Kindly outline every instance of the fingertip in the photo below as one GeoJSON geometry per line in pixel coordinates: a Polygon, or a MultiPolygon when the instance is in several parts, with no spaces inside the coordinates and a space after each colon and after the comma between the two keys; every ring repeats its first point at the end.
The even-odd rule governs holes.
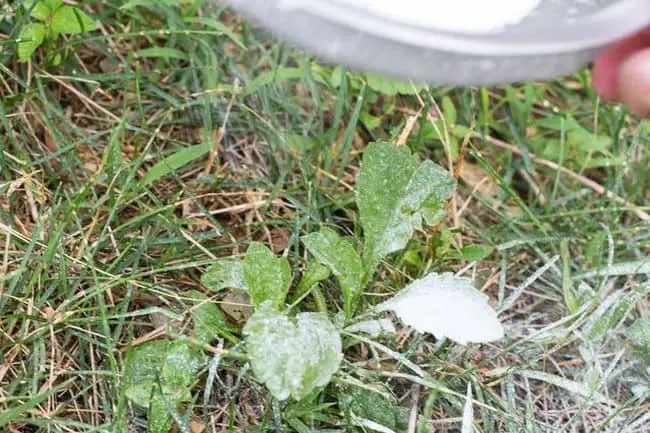
{"type": "Polygon", "coordinates": [[[650,29],[649,29],[622,40],[612,45],[603,51],[596,59],[593,66],[592,73],[593,86],[600,96],[608,100],[619,100],[619,85],[618,85],[620,69],[623,63],[636,52],[642,50],[650,45],[650,29]]]}
{"type": "Polygon", "coordinates": [[[618,73],[617,82],[617,93],[618,99],[626,105],[630,111],[638,115],[646,117],[650,116],[650,48],[646,48],[635,53],[628,57],[622,64],[618,73]]]}
{"type": "Polygon", "coordinates": [[[593,86],[597,93],[603,98],[609,100],[615,100],[617,97],[617,74],[618,64],[611,60],[611,56],[609,56],[605,53],[595,60],[592,70],[592,76],[593,86]]]}

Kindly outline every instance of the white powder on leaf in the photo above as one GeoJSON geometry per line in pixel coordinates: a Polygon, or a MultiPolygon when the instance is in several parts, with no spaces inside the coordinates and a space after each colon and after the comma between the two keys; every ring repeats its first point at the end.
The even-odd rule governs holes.
{"type": "MultiPolygon", "coordinates": [[[[345,3],[358,8],[366,9],[369,13],[384,18],[415,26],[464,33],[489,33],[501,31],[507,26],[516,24],[520,22],[533,12],[542,0],[335,0],[340,3],[345,3]]],[[[281,6],[294,7],[308,7],[311,0],[285,0],[280,2],[281,6]]]]}

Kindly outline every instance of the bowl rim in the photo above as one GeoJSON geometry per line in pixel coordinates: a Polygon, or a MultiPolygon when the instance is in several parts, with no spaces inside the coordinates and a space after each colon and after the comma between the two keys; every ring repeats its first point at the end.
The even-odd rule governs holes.
{"type": "MultiPolygon", "coordinates": [[[[349,1],[343,2],[339,0],[264,0],[269,3],[275,2],[276,13],[306,13],[315,18],[328,21],[332,24],[355,30],[380,39],[388,39],[422,49],[440,50],[460,54],[488,56],[503,56],[559,54],[585,50],[606,45],[642,29],[650,24],[650,0],[618,0],[586,18],[571,22],[567,20],[555,23],[552,27],[534,28],[526,38],[519,35],[514,39],[505,32],[482,34],[457,33],[438,29],[419,27],[385,18],[372,13],[363,8],[351,5],[349,1]]],[[[250,12],[258,0],[230,0],[235,4],[247,8],[250,12]]],[[[263,22],[265,17],[257,17],[263,22]]],[[[297,35],[298,39],[306,35],[297,35]]]]}

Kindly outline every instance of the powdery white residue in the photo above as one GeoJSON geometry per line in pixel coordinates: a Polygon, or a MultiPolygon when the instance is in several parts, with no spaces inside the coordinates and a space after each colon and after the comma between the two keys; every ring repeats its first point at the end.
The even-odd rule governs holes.
{"type": "Polygon", "coordinates": [[[391,310],[405,323],[420,332],[428,332],[439,338],[448,338],[462,345],[470,343],[483,343],[498,340],[504,336],[504,329],[498,318],[496,313],[489,305],[487,296],[474,288],[472,280],[462,277],[458,277],[450,273],[439,274],[433,273],[413,282],[397,295],[377,306],[378,311],[391,310]]]}
{"type": "MultiPolygon", "coordinates": [[[[519,23],[534,11],[542,0],[335,0],[340,3],[345,3],[355,7],[365,9],[371,14],[410,25],[464,33],[491,33],[501,31],[507,26],[519,23]]],[[[282,0],[279,6],[290,8],[308,8],[313,0],[282,0]]]]}
{"type": "Polygon", "coordinates": [[[325,315],[318,313],[301,313],[294,319],[273,310],[268,302],[261,305],[246,324],[243,330],[246,340],[248,352],[255,375],[263,382],[277,399],[285,400],[291,397],[299,401],[315,388],[326,385],[337,370],[342,360],[342,343],[338,331],[325,315]]]}

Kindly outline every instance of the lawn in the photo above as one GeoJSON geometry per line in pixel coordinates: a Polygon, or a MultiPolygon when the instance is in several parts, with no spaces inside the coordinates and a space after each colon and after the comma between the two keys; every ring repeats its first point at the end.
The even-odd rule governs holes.
{"type": "MultiPolygon", "coordinates": [[[[0,5],[0,432],[462,432],[650,432],[650,124],[596,97],[587,69],[553,81],[492,88],[426,87],[343,69],[280,42],[218,3],[202,0],[118,0],[67,2],[65,14],[56,0],[39,3],[11,0],[0,5]],[[484,294],[505,328],[504,339],[465,345],[413,329],[390,312],[375,313],[372,308],[430,273],[452,273],[484,294]],[[441,184],[423,183],[435,207],[399,210],[418,217],[400,246],[372,255],[389,230],[370,209],[401,197],[396,179],[425,170],[458,185],[443,191],[441,184]],[[313,356],[319,360],[298,385],[282,375],[313,356]],[[390,163],[371,162],[375,149],[390,163]],[[308,323],[312,332],[302,333],[291,327],[308,323]],[[259,316],[267,307],[289,312],[259,316]],[[304,346],[303,334],[322,343],[304,346]]],[[[458,315],[454,324],[471,327],[475,318],[458,315]]]]}

